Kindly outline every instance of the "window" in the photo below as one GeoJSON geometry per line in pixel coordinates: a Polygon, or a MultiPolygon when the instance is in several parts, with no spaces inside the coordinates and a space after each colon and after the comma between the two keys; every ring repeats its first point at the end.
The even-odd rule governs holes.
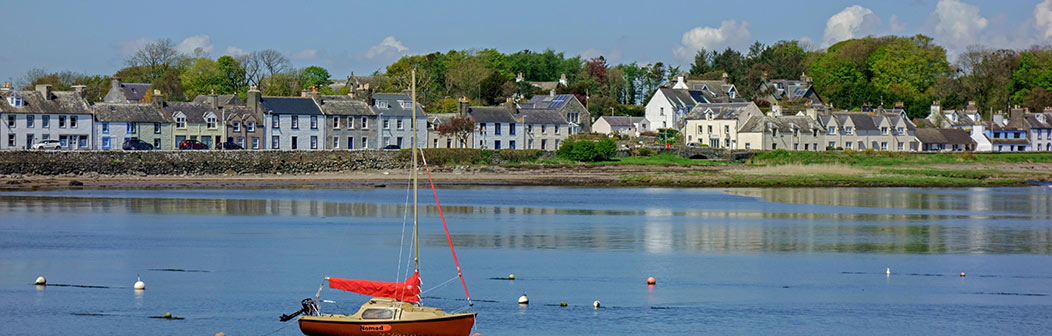
{"type": "Polygon", "coordinates": [[[279,147],[279,143],[280,141],[279,136],[272,136],[272,141],[271,148],[274,149],[278,149],[279,147]]]}
{"type": "Polygon", "coordinates": [[[412,106],[412,102],[410,101],[403,100],[399,100],[399,102],[402,108],[405,109],[410,109],[412,106]]]}
{"type": "Polygon", "coordinates": [[[745,145],[745,149],[749,150],[750,148],[751,150],[751,145],[750,143],[746,143],[745,145]]]}
{"type": "Polygon", "coordinates": [[[880,149],[886,151],[888,149],[887,142],[881,142],[880,145],[880,149]]]}
{"type": "Polygon", "coordinates": [[[153,133],[156,134],[160,134],[161,132],[161,123],[153,123],[153,133]]]}
{"type": "Polygon", "coordinates": [[[368,128],[367,119],[366,117],[362,117],[361,122],[361,127],[362,129],[366,129],[368,128]]]}
{"type": "Polygon", "coordinates": [[[541,135],[546,134],[546,129],[547,129],[546,125],[541,125],[541,135]]]}
{"type": "Polygon", "coordinates": [[[245,138],[243,137],[238,137],[237,140],[237,144],[243,148],[245,147],[245,138]]]}
{"type": "Polygon", "coordinates": [[[354,127],[353,117],[348,116],[346,122],[346,127],[350,129],[353,129],[354,127]]]}
{"type": "Polygon", "coordinates": [[[390,107],[389,106],[386,100],[379,100],[379,99],[374,102],[375,107],[383,109],[387,109],[390,107]]]}
{"type": "Polygon", "coordinates": [[[272,128],[279,128],[280,124],[280,116],[274,115],[272,115],[272,128]]]}
{"type": "Polygon", "coordinates": [[[333,149],[339,149],[339,137],[333,137],[333,141],[332,146],[333,149]]]}
{"type": "Polygon", "coordinates": [[[883,127],[882,126],[881,131],[883,135],[888,135],[889,133],[889,128],[887,127],[883,127]]]}
{"type": "Polygon", "coordinates": [[[532,124],[528,124],[527,127],[527,134],[533,134],[533,126],[532,124]]]}
{"type": "Polygon", "coordinates": [[[8,137],[8,146],[10,147],[14,147],[15,145],[15,134],[9,134],[8,137]]]}
{"type": "Polygon", "coordinates": [[[547,149],[547,139],[541,139],[541,145],[540,149],[543,150],[547,149]]]}
{"type": "Polygon", "coordinates": [[[33,115],[28,115],[27,114],[26,119],[27,128],[31,128],[34,127],[34,122],[35,116],[33,115]]]}
{"type": "Polygon", "coordinates": [[[237,121],[236,120],[233,124],[232,129],[233,127],[233,132],[240,132],[241,130],[241,122],[237,121]]]}
{"type": "Polygon", "coordinates": [[[527,149],[533,149],[534,145],[534,140],[532,139],[528,139],[527,149]]]}
{"type": "Polygon", "coordinates": [[[78,116],[70,116],[70,128],[77,128],[78,126],[77,122],[78,120],[78,116]]]}
{"type": "Polygon", "coordinates": [[[333,129],[340,129],[340,117],[336,116],[338,117],[333,117],[333,126],[332,124],[333,129]]]}
{"type": "Polygon", "coordinates": [[[216,129],[217,127],[217,118],[214,116],[211,116],[207,117],[206,122],[207,128],[212,129],[216,129]]]}
{"type": "Polygon", "coordinates": [[[101,148],[104,149],[111,149],[111,138],[109,137],[102,137],[101,140],[101,148]]]}
{"type": "MultiPolygon", "coordinates": [[[[66,126],[66,116],[59,116],[59,128],[65,128],[66,126]]],[[[9,118],[11,127],[14,127],[14,118],[15,117],[11,116],[9,118]]]]}
{"type": "Polygon", "coordinates": [[[438,145],[439,141],[436,137],[436,139],[434,139],[432,148],[438,148],[438,145]]]}
{"type": "Polygon", "coordinates": [[[553,147],[557,149],[558,148],[560,144],[560,140],[558,139],[556,139],[555,142],[555,147],[553,147]]]}
{"type": "Polygon", "coordinates": [[[15,128],[15,119],[16,121],[15,115],[8,115],[8,119],[7,124],[9,128],[15,128]]]}
{"type": "Polygon", "coordinates": [[[361,146],[363,149],[367,149],[368,147],[367,137],[361,137],[361,146]]]}
{"type": "Polygon", "coordinates": [[[559,125],[555,125],[554,130],[554,134],[559,134],[560,132],[560,127],[559,125]]]}
{"type": "Polygon", "coordinates": [[[393,310],[387,309],[366,309],[362,314],[362,319],[392,319],[394,315],[393,310]]]}
{"type": "Polygon", "coordinates": [[[844,127],[844,134],[852,134],[853,130],[853,127],[844,127]]]}
{"type": "Polygon", "coordinates": [[[248,121],[246,125],[246,132],[253,133],[254,133],[255,129],[255,122],[253,121],[248,121]]]}
{"type": "Polygon", "coordinates": [[[290,145],[291,145],[291,149],[298,149],[298,137],[296,136],[291,136],[291,140],[290,145]]]}
{"type": "Polygon", "coordinates": [[[50,116],[49,115],[45,115],[43,116],[42,117],[42,128],[49,128],[50,118],[50,116]]]}
{"type": "Polygon", "coordinates": [[[711,125],[708,125],[707,128],[707,132],[711,134],[713,131],[713,129],[711,125]]]}
{"type": "Polygon", "coordinates": [[[317,116],[310,116],[310,128],[313,129],[318,129],[318,121],[317,116]]]}
{"type": "Polygon", "coordinates": [[[347,149],[354,149],[354,138],[352,137],[348,137],[347,140],[347,149]]]}
{"type": "Polygon", "coordinates": [[[126,125],[127,134],[136,134],[137,132],[137,130],[136,123],[132,122],[127,122],[126,125]]]}
{"type": "Polygon", "coordinates": [[[827,134],[830,135],[836,135],[837,133],[837,127],[835,126],[830,126],[827,130],[827,134]]]}
{"type": "MultiPolygon", "coordinates": [[[[509,134],[512,135],[516,135],[515,124],[516,123],[510,123],[509,126],[509,134]]],[[[514,148],[514,146],[511,147],[514,148]]]]}
{"type": "Polygon", "coordinates": [[[772,150],[776,150],[777,149],[777,145],[776,143],[772,143],[772,147],[771,148],[772,150]]]}
{"type": "Polygon", "coordinates": [[[836,146],[836,142],[829,142],[828,145],[828,147],[835,148],[836,146]]]}
{"type": "Polygon", "coordinates": [[[109,123],[107,122],[103,122],[101,125],[101,132],[104,134],[109,134],[109,123]]]}
{"type": "Polygon", "coordinates": [[[904,144],[901,142],[900,141],[897,145],[897,149],[898,151],[902,151],[904,148],[904,144]]]}
{"type": "Polygon", "coordinates": [[[155,138],[153,141],[153,145],[154,149],[160,150],[161,148],[161,142],[160,138],[155,138]]]}
{"type": "Polygon", "coordinates": [[[494,123],[494,135],[501,135],[501,123],[494,123]]]}
{"type": "Polygon", "coordinates": [[[453,148],[451,147],[452,143],[452,139],[451,138],[447,138],[446,144],[446,148],[453,148]]]}
{"type": "Polygon", "coordinates": [[[398,118],[397,120],[396,127],[400,130],[404,128],[403,126],[403,122],[402,118],[398,118]]]}
{"type": "Polygon", "coordinates": [[[404,147],[403,146],[403,137],[397,137],[396,141],[396,145],[400,148],[404,147]]]}
{"type": "Polygon", "coordinates": [[[494,149],[501,149],[501,141],[499,140],[495,140],[494,143],[494,149]]]}
{"type": "Polygon", "coordinates": [[[486,128],[487,124],[485,123],[479,123],[479,130],[480,134],[485,134],[486,132],[486,128]]]}
{"type": "Polygon", "coordinates": [[[298,115],[292,115],[291,118],[291,128],[294,129],[298,129],[298,115]]]}
{"type": "Polygon", "coordinates": [[[846,149],[852,149],[852,142],[847,142],[846,141],[844,149],[845,148],[846,149]]]}
{"type": "Polygon", "coordinates": [[[899,135],[903,135],[904,133],[904,129],[903,127],[899,127],[898,129],[897,127],[896,134],[899,135]]]}
{"type": "Polygon", "coordinates": [[[179,128],[185,128],[186,126],[186,120],[185,116],[179,115],[176,118],[176,127],[179,128]]]}
{"type": "Polygon", "coordinates": [[[317,149],[318,147],[318,140],[317,136],[311,136],[310,139],[310,149],[317,149]]]}
{"type": "Polygon", "coordinates": [[[384,120],[383,118],[383,127],[384,129],[388,129],[390,128],[389,119],[385,118],[384,120]]]}
{"type": "Polygon", "coordinates": [[[664,107],[660,107],[659,112],[660,114],[658,115],[663,116],[665,115],[664,111],[664,107]]]}
{"type": "Polygon", "coordinates": [[[794,151],[798,150],[798,144],[793,144],[793,149],[794,151]]]}
{"type": "Polygon", "coordinates": [[[251,139],[252,149],[259,149],[259,144],[260,140],[258,137],[254,137],[252,138],[251,139]]]}
{"type": "Polygon", "coordinates": [[[512,149],[516,149],[516,141],[512,140],[510,141],[509,142],[509,148],[512,149]]]}
{"type": "Polygon", "coordinates": [[[729,130],[729,125],[725,125],[724,128],[724,133],[729,134],[730,128],[729,130]]]}

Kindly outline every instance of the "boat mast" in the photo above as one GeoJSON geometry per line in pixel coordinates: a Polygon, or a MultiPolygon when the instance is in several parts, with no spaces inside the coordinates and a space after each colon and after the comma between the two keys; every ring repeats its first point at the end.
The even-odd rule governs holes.
{"type": "Polygon", "coordinates": [[[415,273],[419,273],[419,256],[418,233],[418,198],[417,191],[418,187],[417,174],[417,129],[416,102],[415,67],[411,72],[411,90],[412,112],[411,126],[412,132],[412,144],[411,148],[412,160],[413,205],[413,234],[414,256],[414,269],[415,273]]]}

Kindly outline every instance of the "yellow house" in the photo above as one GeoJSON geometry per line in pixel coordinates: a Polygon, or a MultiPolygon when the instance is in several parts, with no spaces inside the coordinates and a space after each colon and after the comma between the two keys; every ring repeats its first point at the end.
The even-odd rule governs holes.
{"type": "Polygon", "coordinates": [[[176,149],[185,140],[195,140],[208,146],[209,149],[217,149],[216,145],[222,143],[225,136],[225,127],[221,120],[219,110],[207,104],[187,102],[172,102],[164,104],[164,112],[173,122],[172,135],[176,149]]]}

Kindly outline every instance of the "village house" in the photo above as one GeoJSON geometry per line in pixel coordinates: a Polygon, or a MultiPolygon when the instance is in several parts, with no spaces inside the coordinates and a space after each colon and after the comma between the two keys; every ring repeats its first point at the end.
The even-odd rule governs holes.
{"type": "Polygon", "coordinates": [[[518,112],[537,110],[550,110],[559,113],[569,123],[567,133],[570,135],[581,133],[587,133],[591,132],[591,117],[590,113],[587,109],[575,95],[571,94],[555,94],[553,89],[548,95],[536,95],[532,97],[526,102],[517,104],[518,112]]]}
{"type": "Polygon", "coordinates": [[[108,103],[138,103],[143,102],[147,98],[146,95],[150,93],[151,83],[124,83],[116,76],[112,76],[110,81],[111,85],[103,99],[103,102],[108,103]]]}
{"type": "Polygon", "coordinates": [[[575,128],[572,124],[565,119],[563,114],[553,110],[519,110],[515,116],[518,124],[522,127],[522,147],[515,147],[512,141],[512,149],[518,148],[548,150],[557,150],[563,141],[571,135],[570,130],[575,128]]]}
{"type": "Polygon", "coordinates": [[[94,137],[95,149],[106,150],[118,150],[123,148],[123,141],[137,139],[152,145],[154,150],[167,150],[176,149],[174,141],[172,120],[163,113],[154,103],[97,103],[93,105],[94,113],[94,137]]]}
{"type": "Polygon", "coordinates": [[[267,149],[291,150],[306,149],[315,150],[324,149],[323,141],[325,137],[324,129],[325,121],[324,115],[312,96],[308,93],[304,93],[301,97],[264,97],[248,95],[246,105],[251,109],[255,107],[263,113],[264,119],[263,127],[267,128],[263,133],[270,138],[265,140],[267,149]]]}
{"type": "Polygon", "coordinates": [[[802,112],[791,116],[782,115],[777,112],[772,112],[765,115],[752,113],[747,114],[744,122],[740,127],[737,133],[739,143],[742,149],[754,149],[773,150],[782,149],[794,151],[822,151],[826,149],[822,143],[825,139],[824,128],[815,118],[814,110],[810,110],[811,114],[809,115],[802,112]]]}
{"type": "MultiPolygon", "coordinates": [[[[372,108],[375,113],[379,122],[377,130],[379,134],[379,147],[393,146],[400,148],[409,148],[413,139],[412,124],[413,109],[411,98],[408,94],[400,93],[375,93],[370,96],[372,108]]],[[[427,140],[427,117],[418,101],[416,111],[417,133],[417,146],[425,149],[427,140]]]]}
{"type": "Polygon", "coordinates": [[[642,131],[649,129],[646,119],[641,117],[617,116],[601,116],[593,123],[591,128],[592,132],[609,135],[624,135],[638,137],[642,131]]]}
{"type": "Polygon", "coordinates": [[[993,115],[992,121],[990,127],[985,133],[992,145],[992,151],[999,152],[1019,152],[1032,150],[1029,135],[1030,131],[1029,124],[1025,119],[1026,110],[1017,106],[1010,110],[1010,119],[1005,119],[1002,113],[993,115]]]}
{"type": "Polygon", "coordinates": [[[1052,151],[1052,110],[1046,108],[1042,113],[1034,113],[1026,114],[1026,120],[1030,129],[1031,151],[1052,151]]]}
{"type": "Polygon", "coordinates": [[[906,116],[904,110],[898,108],[890,110],[875,110],[868,112],[841,112],[818,115],[818,121],[825,129],[825,147],[855,150],[864,150],[869,149],[887,151],[920,151],[920,145],[913,133],[917,127],[906,116]]]}
{"type": "Polygon", "coordinates": [[[787,102],[802,100],[806,100],[813,106],[824,105],[824,102],[815,90],[812,84],[811,78],[801,73],[801,78],[798,80],[778,79],[774,80],[761,79],[758,89],[761,98],[769,102],[773,105],[782,105],[787,102]]]}
{"type": "Polygon", "coordinates": [[[470,106],[466,99],[462,98],[458,102],[458,114],[470,116],[475,122],[475,128],[473,133],[470,137],[472,141],[472,148],[489,149],[518,148],[523,130],[522,124],[517,122],[513,114],[513,109],[506,106],[485,107],[479,106],[470,106]]]}
{"type": "Polygon", "coordinates": [[[684,121],[687,113],[691,111],[695,105],[702,103],[729,103],[737,100],[737,91],[734,85],[721,81],[685,80],[685,75],[677,75],[677,81],[670,87],[659,87],[645,107],[645,117],[650,125],[650,131],[666,128],[681,130],[685,125],[684,121]]]}
{"type": "Polygon", "coordinates": [[[918,128],[915,132],[916,137],[921,144],[921,151],[928,152],[946,152],[969,151],[974,151],[975,147],[975,141],[971,138],[971,134],[967,131],[961,129],[943,128],[918,128]]]}
{"type": "Polygon", "coordinates": [[[325,117],[326,121],[325,131],[326,135],[325,149],[358,149],[381,148],[377,124],[377,114],[367,102],[344,95],[321,95],[316,99],[325,117]]]}
{"type": "Polygon", "coordinates": [[[179,149],[184,140],[195,140],[205,145],[210,149],[220,149],[216,145],[221,145],[224,140],[225,132],[219,109],[203,103],[181,102],[165,102],[160,92],[155,90],[150,101],[160,106],[166,117],[171,119],[173,123],[172,133],[175,149],[179,149]]]}
{"type": "MultiPolygon", "coordinates": [[[[218,110],[224,125],[224,142],[237,145],[244,149],[263,149],[264,133],[264,128],[259,127],[262,117],[255,109],[245,106],[244,102],[235,95],[217,95],[213,93],[208,95],[198,95],[192,103],[205,104],[218,110]]],[[[250,87],[248,94],[260,95],[260,93],[256,87],[250,87]]]]}
{"type": "Polygon", "coordinates": [[[61,147],[65,149],[90,149],[94,146],[92,135],[93,115],[92,110],[85,97],[85,87],[81,85],[74,86],[74,91],[53,91],[50,85],[37,85],[34,90],[14,90],[8,81],[0,89],[0,123],[0,149],[29,149],[38,142],[52,139],[59,140],[61,147]]]}
{"type": "Polygon", "coordinates": [[[688,113],[683,131],[684,141],[688,144],[696,144],[716,148],[737,149],[754,149],[756,144],[752,143],[746,148],[744,144],[739,145],[739,129],[744,122],[752,116],[762,116],[760,109],[752,102],[744,103],[730,103],[698,104],[688,113]]]}

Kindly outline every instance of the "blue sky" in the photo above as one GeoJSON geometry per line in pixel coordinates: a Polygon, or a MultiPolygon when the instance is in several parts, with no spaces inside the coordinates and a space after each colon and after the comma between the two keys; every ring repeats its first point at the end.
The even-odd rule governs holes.
{"type": "Polygon", "coordinates": [[[977,0],[830,1],[550,1],[544,0],[522,1],[257,1],[249,2],[201,1],[158,2],[150,1],[5,1],[0,8],[0,29],[4,31],[0,51],[0,80],[17,80],[32,68],[109,75],[124,66],[124,59],[138,47],[151,40],[168,37],[188,50],[203,48],[212,57],[271,48],[286,54],[296,66],[321,65],[336,77],[372,73],[404,55],[473,48],[496,48],[503,52],[552,49],[586,57],[603,55],[613,63],[660,61],[678,65],[689,65],[693,54],[699,47],[744,49],[755,40],[768,44],[781,40],[804,40],[818,49],[838,40],[869,35],[909,35],[920,33],[932,36],[953,54],[976,42],[999,48],[1019,48],[1052,42],[1052,0],[997,1],[977,0]]]}

